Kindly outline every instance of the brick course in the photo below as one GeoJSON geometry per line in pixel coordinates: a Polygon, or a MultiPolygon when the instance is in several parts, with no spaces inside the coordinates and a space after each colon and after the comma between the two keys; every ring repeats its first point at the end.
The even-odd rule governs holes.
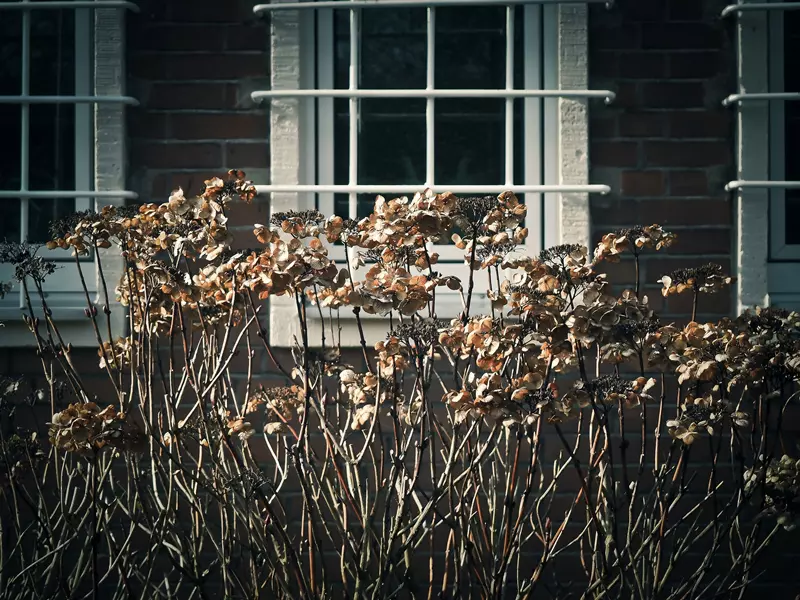
{"type": "MultiPolygon", "coordinates": [[[[722,188],[724,179],[734,173],[733,138],[735,112],[721,106],[721,99],[735,87],[735,56],[730,23],[718,19],[725,2],[721,0],[621,0],[611,12],[598,5],[590,8],[590,87],[617,89],[618,101],[608,106],[596,104],[591,107],[591,180],[609,183],[614,188],[609,196],[591,198],[593,230],[595,241],[606,231],[635,224],[660,223],[679,234],[677,245],[668,252],[647,254],[644,276],[651,286],[663,274],[694,261],[716,261],[730,268],[732,206],[722,188]]],[[[708,318],[722,316],[731,310],[731,293],[724,292],[708,304],[708,318]]],[[[685,320],[688,308],[680,299],[666,303],[668,314],[685,320]]]]}

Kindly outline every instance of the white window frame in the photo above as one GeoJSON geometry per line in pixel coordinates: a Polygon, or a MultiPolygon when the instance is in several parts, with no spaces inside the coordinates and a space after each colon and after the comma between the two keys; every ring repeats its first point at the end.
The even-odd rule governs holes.
{"type": "Polygon", "coordinates": [[[800,309],[800,245],[786,245],[784,232],[785,190],[800,188],[800,182],[785,180],[784,162],[785,158],[784,102],[800,101],[800,94],[783,92],[783,11],[800,9],[800,2],[784,2],[771,0],[767,2],[743,2],[726,7],[721,15],[737,18],[738,91],[725,99],[723,104],[734,107],[737,111],[737,179],[728,183],[726,189],[736,195],[736,229],[737,307],[739,312],[754,306],[780,305],[800,309]]]}
{"type": "MultiPolygon", "coordinates": [[[[0,4],[0,17],[5,10],[22,11],[22,88],[18,96],[0,96],[0,102],[21,106],[21,189],[0,191],[0,202],[21,201],[21,238],[26,242],[28,205],[31,198],[76,198],[76,210],[99,209],[106,205],[124,205],[126,200],[138,198],[136,193],[125,190],[125,105],[138,105],[136,99],[125,95],[124,39],[124,17],[126,10],[139,11],[135,3],[118,0],[57,1],[33,2],[25,0],[0,4]],[[30,161],[29,146],[30,105],[59,103],[75,106],[75,190],[33,191],[27,186],[30,161]],[[30,95],[30,83],[35,74],[30,73],[31,11],[68,9],[75,10],[75,93],[68,96],[30,95]]],[[[85,313],[86,299],[74,261],[66,251],[41,249],[42,256],[57,260],[59,268],[45,281],[44,290],[64,338],[75,346],[96,345],[96,340],[85,313]]],[[[101,307],[105,302],[96,260],[103,260],[103,273],[109,288],[109,300],[114,303],[113,290],[122,274],[123,265],[117,250],[98,249],[87,259],[82,259],[81,269],[93,302],[101,307]]],[[[0,302],[0,346],[33,346],[37,343],[20,318],[25,305],[19,283],[14,282],[14,290],[0,302]]],[[[126,320],[123,308],[118,304],[112,311],[113,329],[117,335],[125,335],[126,320]]],[[[0,281],[10,281],[13,266],[0,264],[0,281]]]]}
{"type": "MultiPolygon", "coordinates": [[[[535,72],[541,61],[526,61],[526,85],[536,78],[538,89],[513,90],[513,79],[508,80],[504,90],[483,90],[457,91],[432,89],[432,52],[428,44],[428,88],[415,91],[358,90],[352,74],[349,90],[332,90],[332,80],[320,81],[320,89],[313,89],[317,60],[331,60],[321,45],[315,46],[313,19],[310,3],[275,2],[254,7],[254,12],[271,12],[271,90],[252,92],[253,100],[271,99],[271,184],[257,186],[258,194],[271,194],[271,212],[315,208],[315,194],[320,194],[320,208],[333,208],[333,192],[348,192],[352,211],[357,193],[393,193],[408,195],[420,190],[414,186],[358,186],[353,139],[357,134],[357,114],[351,105],[350,184],[333,186],[332,161],[320,161],[320,181],[314,181],[315,155],[330,153],[333,139],[331,122],[323,119],[315,125],[315,98],[324,107],[334,96],[349,97],[356,106],[358,97],[408,97],[413,94],[427,99],[426,183],[437,192],[472,193],[497,193],[507,188],[531,198],[538,193],[549,210],[543,211],[545,222],[540,222],[542,211],[531,210],[528,217],[530,230],[544,229],[545,236],[531,235],[528,251],[536,253],[544,246],[568,242],[590,245],[590,234],[588,193],[608,193],[608,186],[588,184],[588,100],[596,96],[611,101],[615,94],[606,90],[587,90],[587,4],[563,4],[554,0],[456,0],[442,1],[390,0],[381,6],[435,6],[461,4],[525,5],[526,25],[542,18],[553,25],[545,28],[544,51],[554,59],[542,75],[535,72]],[[513,136],[506,135],[506,144],[512,144],[512,153],[507,153],[505,184],[494,186],[447,186],[433,182],[433,137],[431,128],[435,98],[449,95],[494,96],[503,98],[526,97],[526,113],[539,116],[542,109],[549,117],[525,119],[525,136],[543,140],[544,169],[539,156],[526,161],[525,185],[513,185],[513,136]],[[325,132],[318,147],[315,132],[318,127],[325,132]]],[[[299,333],[295,304],[288,298],[271,298],[270,303],[270,340],[276,346],[290,345],[299,333]]],[[[359,337],[349,310],[342,310],[342,345],[357,345],[359,337]]],[[[366,318],[364,330],[369,343],[386,336],[385,318],[366,318]]],[[[350,9],[352,23],[359,8],[378,10],[374,3],[353,0],[336,2],[337,9],[350,9]]],[[[332,2],[316,2],[313,8],[331,13],[332,2]]],[[[358,63],[358,44],[351,44],[351,65],[358,63]]],[[[438,245],[444,258],[452,258],[453,249],[438,245]]],[[[435,31],[429,7],[428,40],[435,31]]],[[[319,336],[319,323],[311,323],[311,336],[319,336]]],[[[437,311],[447,311],[437,296],[437,311]]],[[[505,129],[513,128],[513,112],[505,129]]],[[[358,27],[351,27],[351,35],[357,38],[358,27]]],[[[534,43],[525,46],[532,52],[534,43]]]]}

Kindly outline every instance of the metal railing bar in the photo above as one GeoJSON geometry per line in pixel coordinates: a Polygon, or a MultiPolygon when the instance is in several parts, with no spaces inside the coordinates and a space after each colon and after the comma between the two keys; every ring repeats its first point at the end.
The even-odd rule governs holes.
{"type": "Polygon", "coordinates": [[[774,100],[795,101],[800,100],[800,93],[784,92],[775,92],[773,93],[743,93],[731,94],[722,101],[723,106],[727,106],[744,101],[767,100],[774,100]]]}
{"type": "Polygon", "coordinates": [[[22,94],[15,96],[0,95],[0,104],[15,104],[19,105],[44,104],[100,104],[115,103],[133,106],[139,106],[139,100],[130,96],[62,96],[22,94]]]}
{"type": "Polygon", "coordinates": [[[721,13],[721,17],[724,18],[733,14],[740,14],[743,12],[748,12],[766,10],[795,10],[800,9],[800,2],[785,2],[781,3],[763,3],[741,4],[734,4],[724,7],[721,13]]]}
{"type": "Polygon", "coordinates": [[[259,4],[253,7],[253,13],[258,14],[267,13],[279,10],[314,9],[331,9],[380,8],[456,6],[478,6],[501,5],[505,6],[531,4],[547,5],[552,4],[594,4],[603,3],[608,9],[613,6],[615,0],[327,0],[315,2],[298,2],[259,4]]]}
{"type": "Polygon", "coordinates": [[[75,198],[79,197],[98,198],[112,198],[129,199],[134,200],[139,198],[138,193],[126,190],[87,191],[83,190],[74,191],[64,190],[0,190],[0,198],[30,199],[41,198],[47,199],[58,198],[75,198]]]}
{"type": "MultiPolygon", "coordinates": [[[[258,194],[279,193],[343,193],[360,194],[364,193],[403,194],[412,194],[423,190],[425,185],[391,185],[369,184],[348,185],[302,184],[295,185],[285,184],[255,185],[258,194]]],[[[610,186],[600,184],[578,185],[505,185],[501,184],[487,185],[451,185],[437,184],[432,188],[440,192],[446,192],[474,194],[492,194],[510,191],[517,193],[591,193],[604,195],[610,192],[610,186]]]]}
{"type": "Polygon", "coordinates": [[[800,181],[777,181],[741,180],[735,180],[727,183],[725,186],[725,191],[733,191],[741,189],[800,189],[800,181]]]}
{"type": "Polygon", "coordinates": [[[140,12],[139,6],[132,2],[120,0],[99,0],[95,1],[89,0],[51,0],[53,1],[30,2],[10,2],[0,3],[0,11],[7,10],[21,10],[26,11],[48,9],[70,9],[87,8],[92,9],[115,8],[123,8],[136,13],[140,12]]]}
{"type": "Polygon", "coordinates": [[[294,90],[259,90],[251,93],[251,100],[256,101],[275,98],[310,97],[356,98],[518,98],[534,97],[549,98],[603,98],[609,105],[616,97],[616,93],[609,90],[529,90],[517,89],[513,90],[499,89],[438,89],[432,90],[420,89],[296,89],[294,90]]]}

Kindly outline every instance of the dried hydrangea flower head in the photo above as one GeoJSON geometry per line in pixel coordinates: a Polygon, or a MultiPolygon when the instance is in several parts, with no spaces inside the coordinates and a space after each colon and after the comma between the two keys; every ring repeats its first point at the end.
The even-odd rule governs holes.
{"type": "Polygon", "coordinates": [[[38,252],[41,246],[26,243],[8,242],[0,242],[0,263],[7,263],[14,266],[14,280],[22,282],[29,278],[39,285],[50,275],[55,272],[56,264],[39,256],[38,252]]]}
{"type": "Polygon", "coordinates": [[[733,277],[724,274],[722,266],[717,264],[710,263],[700,267],[679,269],[665,276],[657,281],[663,285],[662,293],[664,297],[675,294],[679,294],[685,291],[712,293],[719,291],[734,281],[733,277]]]}
{"type": "Polygon", "coordinates": [[[587,385],[587,392],[593,395],[595,402],[600,405],[613,406],[628,408],[636,406],[644,402],[648,402],[654,400],[648,392],[655,386],[655,379],[651,378],[639,377],[633,380],[624,379],[616,375],[608,375],[596,379],[587,385]]]}
{"type": "Polygon", "coordinates": [[[764,500],[765,508],[762,515],[776,515],[778,524],[788,531],[795,529],[800,519],[800,461],[784,454],[780,459],[772,459],[766,467],[748,469],[744,474],[746,492],[756,493],[761,490],[763,481],[764,500]]]}
{"type": "Polygon", "coordinates": [[[118,412],[111,404],[102,410],[95,402],[73,403],[64,410],[53,415],[49,430],[50,441],[57,449],[84,455],[96,452],[107,446],[120,450],[140,450],[144,440],[142,433],[128,419],[126,413],[118,412]]]}
{"type": "Polygon", "coordinates": [[[595,250],[594,255],[595,261],[618,262],[622,253],[630,251],[637,257],[643,248],[651,248],[658,250],[671,246],[676,238],[675,234],[664,231],[658,224],[647,226],[637,226],[620,230],[604,235],[595,250]]]}
{"type": "Polygon", "coordinates": [[[734,410],[730,403],[715,397],[711,392],[703,396],[697,397],[689,395],[681,407],[677,418],[667,421],[666,425],[671,436],[687,445],[691,445],[697,438],[705,434],[714,435],[716,430],[726,422],[736,427],[743,427],[748,425],[748,418],[745,413],[734,410]]]}

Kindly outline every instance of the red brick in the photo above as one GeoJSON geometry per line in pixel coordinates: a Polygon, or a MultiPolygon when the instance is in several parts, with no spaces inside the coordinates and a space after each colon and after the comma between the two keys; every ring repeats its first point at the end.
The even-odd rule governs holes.
{"type": "Polygon", "coordinates": [[[708,194],[708,178],[705,171],[669,171],[669,195],[674,196],[702,196],[708,194]]]}
{"type": "Polygon", "coordinates": [[[264,143],[228,143],[226,149],[226,165],[230,168],[267,167],[269,163],[268,142],[265,134],[264,143]]]}
{"type": "Polygon", "coordinates": [[[632,142],[595,142],[591,144],[591,161],[593,165],[599,166],[622,167],[633,167],[637,166],[638,156],[638,147],[636,143],[632,142]]]}
{"type": "Polygon", "coordinates": [[[239,50],[268,51],[270,34],[269,29],[259,24],[251,25],[234,25],[225,27],[224,31],[226,40],[225,45],[227,50],[239,50]]]}
{"type": "Polygon", "coordinates": [[[619,118],[619,124],[620,136],[625,137],[663,137],[665,132],[665,120],[664,115],[656,112],[648,113],[630,113],[623,115],[619,118]]]}
{"type": "Polygon", "coordinates": [[[644,21],[659,21],[665,18],[665,8],[668,3],[667,0],[639,0],[641,1],[631,2],[625,5],[624,12],[624,18],[627,20],[644,21]]]}
{"type": "Polygon", "coordinates": [[[646,141],[644,145],[645,160],[647,166],[685,167],[700,167],[724,165],[729,165],[731,158],[731,151],[730,144],[726,142],[712,142],[698,141],[692,142],[658,141],[646,141]]]}
{"type": "Polygon", "coordinates": [[[719,111],[682,111],[669,114],[669,121],[670,135],[674,138],[729,138],[732,133],[731,113],[719,111]]]}
{"type": "Polygon", "coordinates": [[[166,199],[170,192],[180,187],[188,194],[196,194],[201,192],[204,188],[204,181],[216,176],[222,176],[221,170],[205,170],[207,171],[171,173],[160,174],[155,177],[151,185],[151,195],[156,199],[162,198],[166,199]]]}
{"type": "Polygon", "coordinates": [[[619,74],[619,56],[617,52],[611,51],[603,51],[592,53],[592,64],[591,69],[593,77],[618,78],[619,74]]]}
{"type": "MultiPolygon", "coordinates": [[[[698,316],[711,314],[718,315],[727,315],[731,313],[732,304],[730,287],[713,294],[700,294],[698,301],[697,312],[698,316]]],[[[688,292],[666,298],[667,307],[666,312],[673,314],[682,314],[691,315],[693,296],[688,292]]]]}
{"type": "Polygon", "coordinates": [[[229,219],[228,224],[229,228],[245,228],[251,233],[247,236],[247,244],[254,246],[256,242],[252,235],[253,225],[256,223],[266,223],[269,219],[269,204],[266,198],[258,197],[252,203],[248,204],[240,202],[234,204],[228,212],[229,219]]]}
{"type": "Polygon", "coordinates": [[[168,116],[161,113],[154,113],[136,109],[128,111],[127,118],[127,124],[130,132],[134,134],[137,139],[165,139],[168,134],[167,124],[168,116]]]}
{"type": "Polygon", "coordinates": [[[612,138],[616,136],[616,119],[613,117],[591,117],[589,125],[589,133],[590,139],[595,139],[612,138]]]}
{"type": "Polygon", "coordinates": [[[167,78],[173,79],[233,80],[245,77],[264,77],[268,72],[269,64],[265,54],[213,54],[209,55],[195,54],[171,54],[169,55],[161,55],[158,61],[167,78]]]}
{"type": "Polygon", "coordinates": [[[684,50],[717,48],[720,44],[720,30],[708,23],[646,23],[642,25],[642,49],[679,49],[684,50]]]}
{"type": "Polygon", "coordinates": [[[663,171],[623,171],[621,178],[621,194],[628,196],[659,196],[664,194],[665,190],[665,179],[663,171]]]}
{"type": "Polygon", "coordinates": [[[220,33],[220,27],[216,25],[201,25],[181,23],[147,27],[137,41],[137,50],[164,51],[201,51],[206,52],[223,50],[225,38],[220,33]]]}
{"type": "Polygon", "coordinates": [[[174,114],[170,116],[171,135],[178,139],[222,139],[245,138],[257,138],[266,139],[268,135],[268,124],[266,116],[257,114],[241,113],[226,114],[210,113],[208,114],[174,114]]]}
{"type": "MultiPolygon", "coordinates": [[[[703,257],[694,258],[690,257],[673,257],[662,255],[648,255],[646,262],[647,275],[649,280],[657,280],[663,275],[682,268],[696,268],[711,262],[721,265],[725,273],[730,273],[730,260],[727,258],[715,258],[710,260],[703,257]]],[[[683,238],[679,237],[678,243],[682,242],[683,238]]]]}
{"type": "MultiPolygon", "coordinates": [[[[254,20],[255,16],[252,12],[253,3],[243,2],[232,2],[228,3],[206,2],[195,0],[169,0],[168,4],[169,8],[168,18],[172,21],[183,22],[206,22],[214,24],[229,22],[235,23],[245,20],[254,20]]],[[[266,21],[262,21],[264,27],[266,28],[266,21]]]]}
{"type": "Polygon", "coordinates": [[[712,77],[718,74],[721,70],[722,62],[721,57],[721,53],[716,51],[707,51],[705,52],[690,52],[670,53],[668,58],[669,68],[669,77],[674,78],[699,79],[712,77]]]}
{"type": "Polygon", "coordinates": [[[727,199],[707,199],[686,201],[674,199],[657,199],[639,200],[627,199],[609,207],[593,207],[592,220],[601,228],[656,223],[670,227],[683,226],[729,225],[731,221],[731,205],[727,199]]]}
{"type": "Polygon", "coordinates": [[[638,103],[638,84],[631,82],[621,82],[615,87],[616,97],[613,106],[616,108],[625,108],[636,107],[638,103]]]}
{"type": "Polygon", "coordinates": [[[702,82],[654,82],[644,84],[643,91],[644,104],[650,108],[677,108],[700,107],[704,106],[704,88],[702,82]]]}
{"type": "Polygon", "coordinates": [[[229,107],[226,95],[226,86],[222,84],[186,83],[154,83],[151,87],[149,96],[145,104],[145,108],[156,109],[178,109],[182,108],[205,109],[223,109],[229,107]]]}
{"type": "Polygon", "coordinates": [[[220,144],[208,143],[186,144],[164,143],[160,144],[150,143],[137,144],[132,147],[132,162],[138,166],[163,169],[178,168],[214,168],[222,170],[222,153],[220,144]]]}
{"type": "MultiPolygon", "coordinates": [[[[700,20],[704,15],[704,3],[698,0],[671,0],[668,4],[669,19],[673,21],[696,20],[700,20]]],[[[715,11],[714,16],[717,16],[715,11]]]]}
{"type": "Polygon", "coordinates": [[[625,79],[659,79],[666,76],[666,59],[663,54],[651,53],[623,52],[619,57],[619,77],[625,79]]]}
{"type": "Polygon", "coordinates": [[[674,245],[669,248],[670,254],[715,254],[728,255],[731,251],[731,238],[729,229],[709,229],[693,228],[691,231],[679,232],[678,239],[674,245]]]}
{"type": "Polygon", "coordinates": [[[633,49],[639,47],[638,41],[639,37],[639,26],[632,24],[623,24],[625,25],[608,28],[594,28],[591,33],[590,42],[595,49],[633,49]]]}
{"type": "Polygon", "coordinates": [[[649,223],[657,223],[669,226],[688,226],[731,225],[731,206],[726,197],[722,199],[709,199],[685,201],[680,200],[646,201],[640,203],[640,222],[649,223]]]}

